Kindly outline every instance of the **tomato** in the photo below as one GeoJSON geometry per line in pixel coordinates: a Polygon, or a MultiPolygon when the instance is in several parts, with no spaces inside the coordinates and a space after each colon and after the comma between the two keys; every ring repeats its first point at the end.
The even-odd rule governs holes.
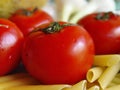
{"type": "Polygon", "coordinates": [[[16,25],[10,21],[5,19],[0,19],[0,75],[8,74],[10,72],[14,69],[15,69],[15,68],[18,64],[20,60],[22,46],[23,40],[23,35],[22,33],[16,25]]]}
{"type": "Polygon", "coordinates": [[[79,19],[78,24],[83,26],[89,33],[93,39],[95,46],[95,50],[96,54],[113,54],[120,53],[120,16],[115,14],[111,12],[102,12],[100,13],[94,13],[86,16],[80,20],[79,19]]]}
{"type": "Polygon", "coordinates": [[[77,82],[83,79],[85,79],[86,75],[86,73],[93,63],[94,51],[94,45],[92,39],[85,29],[78,25],[74,25],[66,23],[60,22],[54,22],[44,28],[33,31],[29,36],[25,38],[25,41],[23,47],[22,57],[23,63],[26,69],[31,75],[39,80],[40,80],[41,83],[46,84],[57,84],[62,83],[72,84],[77,82]]]}
{"type": "Polygon", "coordinates": [[[38,25],[42,25],[48,23],[53,22],[53,18],[47,13],[45,11],[41,10],[34,8],[36,9],[29,8],[31,9],[21,9],[16,11],[9,19],[10,20],[16,24],[21,30],[23,32],[24,36],[27,36],[27,34],[36,28],[40,26],[38,25]]]}

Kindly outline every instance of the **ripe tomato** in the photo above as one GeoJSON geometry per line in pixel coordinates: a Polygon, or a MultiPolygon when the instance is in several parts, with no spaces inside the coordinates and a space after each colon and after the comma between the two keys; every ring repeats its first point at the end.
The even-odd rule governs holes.
{"type": "Polygon", "coordinates": [[[47,13],[42,10],[36,9],[37,8],[33,9],[21,9],[16,11],[9,19],[13,22],[20,28],[24,35],[25,36],[30,32],[36,28],[40,26],[39,25],[45,24],[48,23],[53,22],[53,18],[47,13]]]}
{"type": "Polygon", "coordinates": [[[79,19],[78,24],[82,25],[90,34],[92,36],[95,46],[95,50],[96,54],[111,54],[120,53],[120,16],[115,14],[111,12],[106,12],[108,13],[103,12],[101,13],[94,13],[86,16],[80,20],[79,19]]]}
{"type": "Polygon", "coordinates": [[[0,75],[3,75],[8,73],[15,68],[18,64],[20,59],[21,49],[23,41],[23,35],[21,31],[19,30],[17,26],[8,20],[2,19],[0,19],[0,75]]]}
{"type": "Polygon", "coordinates": [[[77,82],[85,78],[86,74],[86,73],[91,66],[92,66],[94,54],[94,47],[92,39],[86,31],[81,26],[77,25],[73,25],[66,23],[62,23],[54,22],[47,27],[43,29],[40,29],[36,31],[34,31],[26,38],[23,46],[23,50],[22,54],[23,62],[28,72],[33,76],[45,84],[52,84],[65,83],[72,84],[77,82]]]}

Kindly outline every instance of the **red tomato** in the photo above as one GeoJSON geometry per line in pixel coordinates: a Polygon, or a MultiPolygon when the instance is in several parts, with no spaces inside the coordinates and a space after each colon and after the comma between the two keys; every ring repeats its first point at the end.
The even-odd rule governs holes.
{"type": "Polygon", "coordinates": [[[28,72],[33,76],[45,84],[54,84],[63,83],[72,84],[77,82],[83,79],[85,79],[86,73],[93,63],[94,51],[94,47],[93,42],[91,38],[87,32],[81,26],[77,25],[71,25],[67,23],[63,24],[60,25],[58,22],[55,22],[51,24],[46,28],[42,29],[38,29],[40,30],[34,32],[34,31],[26,38],[23,46],[23,50],[22,54],[23,62],[28,72]]]}
{"type": "Polygon", "coordinates": [[[20,59],[21,49],[23,41],[23,36],[22,32],[18,29],[16,25],[9,21],[4,19],[0,19],[0,75],[3,75],[8,73],[15,68],[18,64],[20,59]]]}
{"type": "Polygon", "coordinates": [[[90,34],[92,36],[95,46],[95,50],[96,54],[113,54],[120,53],[120,16],[118,15],[113,14],[112,12],[106,12],[108,13],[101,12],[103,13],[96,13],[88,15],[82,19],[78,21],[78,24],[82,25],[90,34]]]}
{"type": "Polygon", "coordinates": [[[13,22],[20,28],[24,35],[25,36],[30,32],[41,25],[48,23],[53,22],[53,18],[47,13],[41,10],[37,9],[19,9],[21,10],[17,10],[9,19],[13,22]]]}

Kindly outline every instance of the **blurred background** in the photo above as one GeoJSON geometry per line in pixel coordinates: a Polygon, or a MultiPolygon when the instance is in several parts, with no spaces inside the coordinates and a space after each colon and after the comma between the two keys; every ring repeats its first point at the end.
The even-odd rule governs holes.
{"type": "Polygon", "coordinates": [[[68,21],[74,23],[79,19],[83,17],[88,14],[96,12],[111,12],[109,11],[116,13],[116,14],[120,14],[120,0],[0,0],[0,18],[9,18],[11,14],[15,12],[17,9],[24,8],[32,8],[30,7],[34,8],[36,7],[38,8],[46,11],[47,12],[56,20],[68,21]]]}

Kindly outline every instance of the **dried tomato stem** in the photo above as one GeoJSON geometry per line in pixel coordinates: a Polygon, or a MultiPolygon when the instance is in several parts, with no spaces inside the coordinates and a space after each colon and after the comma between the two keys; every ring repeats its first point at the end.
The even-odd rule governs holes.
{"type": "Polygon", "coordinates": [[[62,25],[58,23],[60,22],[54,22],[51,24],[46,28],[42,29],[42,33],[43,32],[47,34],[55,33],[56,32],[60,32],[61,29],[67,26],[68,26],[72,25],[67,23],[68,24],[62,24],[62,25]]]}
{"type": "Polygon", "coordinates": [[[105,12],[107,13],[102,14],[104,13],[99,13],[96,17],[97,20],[109,20],[111,15],[113,15],[112,12],[105,12]]]}
{"type": "Polygon", "coordinates": [[[35,8],[31,10],[22,9],[22,14],[26,16],[31,16],[34,12],[38,10],[38,8],[35,8]]]}

